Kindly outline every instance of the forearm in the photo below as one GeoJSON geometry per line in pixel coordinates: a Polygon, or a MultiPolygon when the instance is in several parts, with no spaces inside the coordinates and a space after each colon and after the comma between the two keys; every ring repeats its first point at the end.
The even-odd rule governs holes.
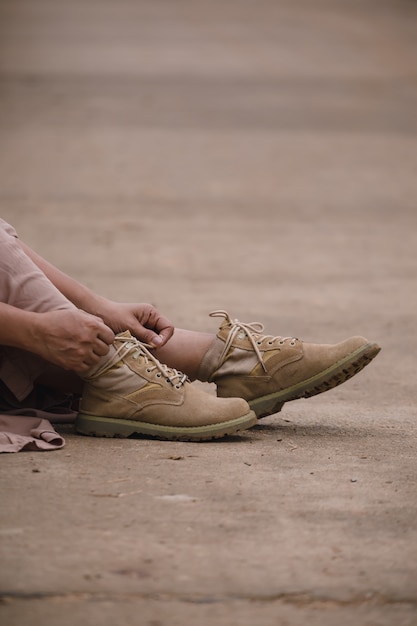
{"type": "Polygon", "coordinates": [[[171,322],[152,305],[147,303],[118,303],[96,294],[88,288],[64,273],[43,258],[24,243],[19,243],[26,254],[61,293],[80,310],[98,317],[116,334],[128,330],[139,339],[151,345],[160,347],[168,341],[174,332],[174,328],[171,322]]]}
{"type": "Polygon", "coordinates": [[[95,315],[99,315],[99,312],[105,299],[91,291],[91,290],[66,274],[47,261],[23,242],[18,241],[27,255],[41,270],[60,292],[71,302],[78,308],[95,315]]]}
{"type": "Polygon", "coordinates": [[[38,355],[47,361],[65,369],[81,373],[89,370],[92,365],[97,364],[104,355],[108,353],[110,344],[114,341],[114,332],[106,326],[102,320],[76,308],[56,310],[42,313],[23,310],[4,303],[0,303],[0,345],[9,346],[22,349],[38,355]]]}

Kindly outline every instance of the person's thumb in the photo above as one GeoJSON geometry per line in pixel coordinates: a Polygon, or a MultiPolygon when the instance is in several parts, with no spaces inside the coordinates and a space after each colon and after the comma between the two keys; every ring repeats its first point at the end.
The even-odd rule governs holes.
{"type": "Polygon", "coordinates": [[[153,333],[153,336],[151,340],[152,341],[148,341],[149,345],[150,345],[154,348],[157,348],[161,346],[164,342],[163,338],[158,335],[159,334],[153,333]]]}
{"type": "Polygon", "coordinates": [[[163,343],[163,339],[158,334],[151,330],[146,328],[139,324],[136,327],[131,329],[134,335],[142,342],[154,348],[160,347],[163,343]]]}

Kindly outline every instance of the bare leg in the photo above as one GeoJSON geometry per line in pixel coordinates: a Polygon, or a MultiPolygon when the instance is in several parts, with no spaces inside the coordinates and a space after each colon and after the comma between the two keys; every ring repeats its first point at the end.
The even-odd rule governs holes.
{"type": "Polygon", "coordinates": [[[202,360],[205,354],[215,339],[215,334],[194,331],[190,331],[183,329],[175,329],[174,335],[165,346],[152,352],[161,362],[186,374],[191,380],[195,380],[202,360]]]}

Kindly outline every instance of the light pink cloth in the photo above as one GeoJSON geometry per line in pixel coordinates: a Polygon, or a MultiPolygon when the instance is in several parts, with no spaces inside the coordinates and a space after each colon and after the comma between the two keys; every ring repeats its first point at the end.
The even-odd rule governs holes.
{"type": "Polygon", "coordinates": [[[22,409],[21,412],[17,410],[12,415],[11,413],[6,415],[0,414],[0,453],[27,451],[43,451],[64,448],[65,442],[64,438],[57,433],[49,421],[51,417],[50,413],[35,409],[22,409]]]}
{"type": "MultiPolygon", "coordinates": [[[[49,364],[32,354],[7,346],[0,346],[0,382],[4,385],[0,389],[0,452],[16,452],[22,450],[49,450],[63,448],[65,440],[56,432],[50,422],[71,421],[75,419],[76,412],[60,407],[30,406],[27,401],[34,389],[34,382],[49,364]]],[[[0,301],[21,309],[40,312],[61,309],[74,308],[73,304],[66,299],[24,252],[18,241],[16,232],[10,224],[0,218],[0,301]]]]}

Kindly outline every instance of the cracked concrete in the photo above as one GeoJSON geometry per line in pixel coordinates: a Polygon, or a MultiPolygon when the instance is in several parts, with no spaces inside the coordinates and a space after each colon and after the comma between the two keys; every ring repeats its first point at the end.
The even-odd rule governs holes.
{"type": "Polygon", "coordinates": [[[115,299],[153,302],[181,327],[217,330],[207,312],[221,307],[245,321],[261,320],[270,333],[298,336],[310,341],[331,342],[361,333],[381,343],[382,354],[357,377],[327,394],[291,403],[241,436],[206,444],[166,443],[144,439],[104,440],[75,436],[71,424],[60,427],[68,443],[60,452],[4,455],[0,458],[0,622],[11,626],[123,625],[312,626],[414,626],[417,622],[417,598],[415,342],[417,219],[416,207],[416,4],[410,0],[238,2],[115,0],[64,3],[50,0],[0,1],[0,215],[15,225],[23,238],[55,264],[101,293],[115,299]]]}

